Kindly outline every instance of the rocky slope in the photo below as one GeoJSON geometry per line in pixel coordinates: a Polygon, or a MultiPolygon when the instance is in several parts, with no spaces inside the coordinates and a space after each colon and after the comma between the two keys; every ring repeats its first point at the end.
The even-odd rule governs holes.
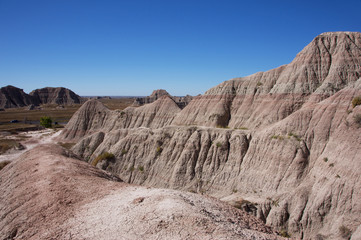
{"type": "Polygon", "coordinates": [[[213,198],[190,193],[171,190],[150,188],[125,184],[121,180],[78,160],[68,151],[56,145],[49,144],[40,146],[27,152],[0,171],[0,235],[5,239],[175,239],[280,239],[271,228],[265,225],[259,220],[243,211],[236,209],[213,198]]]}
{"type": "Polygon", "coordinates": [[[34,99],[42,104],[52,104],[65,105],[78,104],[82,102],[82,100],[80,96],[79,96],[69,89],[61,87],[47,87],[45,88],[37,89],[31,92],[29,95],[33,96],[34,99]]]}
{"type": "Polygon", "coordinates": [[[239,78],[227,81],[209,90],[202,96],[198,97],[187,106],[174,122],[176,124],[192,124],[208,126],[228,126],[233,128],[246,127],[251,129],[269,125],[283,119],[299,109],[307,102],[319,102],[347,86],[352,84],[361,77],[361,61],[360,52],[361,40],[360,33],[341,33],[325,33],[318,36],[298,54],[291,63],[266,72],[260,72],[247,77],[239,78]]]}
{"type": "MultiPolygon", "coordinates": [[[[22,107],[30,105],[35,103],[32,97],[27,94],[21,89],[9,85],[9,86],[4,87],[0,88],[0,108],[7,108],[22,107]]],[[[36,104],[38,104],[37,101],[36,104]]]]}
{"type": "MultiPolygon", "coordinates": [[[[361,33],[338,32],[321,34],[302,50],[291,63],[270,71],[224,82],[192,100],[183,110],[173,108],[165,115],[159,113],[157,118],[144,116],[153,116],[158,112],[149,110],[150,104],[139,108],[135,111],[126,109],[123,113],[112,112],[95,102],[87,102],[66,126],[62,136],[69,141],[79,140],[72,150],[91,163],[101,153],[107,151],[115,154],[115,160],[101,162],[97,166],[116,174],[127,182],[153,186],[187,190],[205,193],[230,202],[241,199],[241,207],[271,225],[301,239],[337,239],[348,238],[353,232],[356,240],[361,228],[361,191],[361,105],[353,106],[351,102],[356,97],[361,95],[361,33]],[[122,118],[128,111],[133,119],[137,119],[137,124],[129,124],[130,118],[122,118]],[[94,104],[101,111],[94,112],[94,104]],[[162,116],[168,120],[161,122],[162,116]]],[[[165,102],[171,105],[169,99],[165,97],[151,104],[162,106],[165,102]]]]}
{"type": "Polygon", "coordinates": [[[154,90],[151,95],[146,97],[140,98],[136,98],[134,101],[133,106],[141,106],[145,104],[153,103],[154,102],[160,98],[164,96],[167,96],[174,100],[174,101],[178,106],[178,107],[182,109],[190,103],[193,98],[192,96],[188,95],[187,95],[183,97],[171,96],[166,90],[162,89],[157,89],[159,90],[154,90]]]}
{"type": "Polygon", "coordinates": [[[39,89],[33,90],[30,94],[26,94],[23,90],[13,86],[8,86],[0,88],[0,108],[12,108],[28,106],[43,104],[52,104],[65,105],[78,104],[83,102],[84,100],[79,96],[69,89],[60,87],[56,88],[50,88],[50,87],[39,89]]]}

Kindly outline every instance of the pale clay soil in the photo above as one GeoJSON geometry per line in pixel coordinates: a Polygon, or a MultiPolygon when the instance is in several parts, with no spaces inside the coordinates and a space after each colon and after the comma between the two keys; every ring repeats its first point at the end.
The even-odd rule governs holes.
{"type": "Polygon", "coordinates": [[[273,233],[270,227],[264,225],[261,221],[246,213],[230,206],[216,199],[187,192],[165,189],[151,188],[126,184],[121,182],[115,177],[84,162],[79,160],[70,152],[50,142],[56,142],[55,138],[60,132],[46,131],[27,133],[31,138],[22,143],[27,149],[23,151],[5,155],[9,159],[13,159],[11,164],[5,167],[0,173],[0,235],[8,239],[283,239],[273,233]]]}
{"type": "Polygon", "coordinates": [[[0,157],[0,162],[7,161],[11,161],[17,158],[22,154],[27,151],[32,149],[37,146],[41,144],[51,143],[55,143],[54,139],[62,132],[60,131],[55,131],[52,129],[43,129],[45,130],[33,131],[24,132],[17,134],[19,135],[15,135],[1,136],[5,139],[16,139],[20,137],[24,137],[25,140],[19,142],[25,147],[25,148],[21,150],[12,149],[8,150],[5,154],[1,154],[0,157]]]}

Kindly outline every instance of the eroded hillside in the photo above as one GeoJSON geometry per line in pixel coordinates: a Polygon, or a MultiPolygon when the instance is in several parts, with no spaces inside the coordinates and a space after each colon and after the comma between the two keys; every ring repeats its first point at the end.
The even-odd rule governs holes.
{"type": "Polygon", "coordinates": [[[136,108],[128,108],[123,111],[110,111],[96,101],[86,102],[73,117],[62,133],[62,139],[77,142],[72,151],[92,163],[103,151],[115,154],[115,159],[101,161],[96,165],[113,173],[128,182],[152,186],[180,189],[204,193],[230,202],[241,199],[247,210],[268,224],[286,231],[296,238],[311,239],[338,239],[346,237],[343,230],[347,229],[356,239],[361,230],[361,191],[361,106],[351,104],[354,98],[361,95],[361,33],[339,32],[321,34],[302,50],[291,63],[269,71],[227,81],[211,89],[201,96],[195,97],[184,109],[180,109],[173,100],[165,96],[152,103],[136,108]]]}
{"type": "Polygon", "coordinates": [[[139,239],[253,239],[261,240],[272,239],[282,239],[269,227],[254,217],[213,198],[190,193],[166,189],[158,189],[131,185],[124,183],[118,178],[76,159],[73,154],[57,145],[47,144],[35,148],[27,152],[0,171],[0,236],[4,239],[139,239]]]}

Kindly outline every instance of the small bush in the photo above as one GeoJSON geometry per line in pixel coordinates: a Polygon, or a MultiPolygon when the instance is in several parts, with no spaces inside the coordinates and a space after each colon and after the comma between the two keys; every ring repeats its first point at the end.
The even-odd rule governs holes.
{"type": "Polygon", "coordinates": [[[121,153],[122,157],[124,155],[128,152],[126,149],[122,149],[121,153]]]}
{"type": "Polygon", "coordinates": [[[98,162],[105,160],[110,160],[114,159],[115,155],[114,157],[114,154],[107,152],[105,152],[101,154],[93,160],[92,165],[95,166],[99,163],[98,162]]]}
{"type": "Polygon", "coordinates": [[[290,238],[291,236],[285,229],[281,229],[279,232],[280,236],[287,238],[290,238]]]}
{"type": "Polygon", "coordinates": [[[40,125],[46,128],[51,128],[52,126],[52,119],[50,117],[46,116],[42,117],[40,119],[40,125]]]}
{"type": "Polygon", "coordinates": [[[132,166],[132,167],[129,168],[129,171],[132,172],[136,169],[132,166]]]}
{"type": "Polygon", "coordinates": [[[326,156],[323,160],[324,162],[328,162],[328,158],[326,156]]]}
{"type": "Polygon", "coordinates": [[[330,163],[332,164],[329,164],[329,167],[334,167],[334,163],[330,163]]]}
{"type": "Polygon", "coordinates": [[[357,105],[361,105],[361,96],[360,96],[353,98],[352,103],[352,105],[354,109],[357,105]]]}
{"type": "Polygon", "coordinates": [[[4,162],[0,162],[0,169],[1,171],[4,167],[10,163],[10,161],[2,161],[4,162]]]}
{"type": "Polygon", "coordinates": [[[156,155],[160,155],[163,150],[159,145],[156,150],[156,155]]]}
{"type": "Polygon", "coordinates": [[[142,172],[144,171],[144,167],[143,166],[139,166],[138,169],[141,173],[142,172]]]}
{"type": "Polygon", "coordinates": [[[339,227],[339,231],[342,237],[346,239],[349,239],[351,237],[352,231],[348,228],[345,226],[343,225],[339,227]]]}
{"type": "Polygon", "coordinates": [[[217,141],[216,145],[218,148],[222,146],[222,143],[218,142],[217,141]]]}

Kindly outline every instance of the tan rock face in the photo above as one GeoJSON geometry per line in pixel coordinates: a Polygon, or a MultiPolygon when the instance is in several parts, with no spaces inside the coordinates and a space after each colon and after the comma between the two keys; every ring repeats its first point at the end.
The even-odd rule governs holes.
{"type": "MultiPolygon", "coordinates": [[[[169,111],[149,110],[151,104],[138,108],[123,110],[131,116],[122,120],[114,117],[115,112],[104,109],[103,113],[106,124],[95,125],[90,121],[76,115],[66,127],[63,136],[70,140],[75,136],[80,139],[73,149],[75,153],[90,162],[105,150],[114,154],[116,159],[97,165],[121,177],[127,182],[153,186],[187,190],[205,193],[230,202],[242,199],[244,208],[270,225],[286,230],[296,238],[311,239],[342,239],[342,229],[359,232],[361,209],[361,184],[361,106],[351,106],[352,99],[361,95],[361,33],[340,33],[324,33],[317,37],[297,55],[291,63],[270,71],[224,82],[192,100],[183,110],[167,107],[169,111]],[[86,132],[81,132],[77,126],[87,125],[86,132]],[[67,135],[68,131],[76,134],[67,135]]],[[[173,106],[165,97],[153,103],[158,106],[173,106]]],[[[93,115],[92,109],[84,107],[78,114],[93,115]]]]}
{"type": "Polygon", "coordinates": [[[119,179],[74,158],[72,154],[58,146],[49,144],[40,146],[27,152],[0,171],[0,234],[3,239],[130,239],[263,239],[280,239],[272,229],[254,217],[213,198],[185,192],[163,189],[157,189],[125,184],[119,179]]]}
{"type": "Polygon", "coordinates": [[[94,100],[90,100],[83,104],[83,105],[72,117],[62,133],[62,138],[70,140],[75,138],[77,139],[100,130],[103,131],[108,132],[114,129],[148,127],[157,128],[165,126],[170,124],[180,109],[174,101],[174,100],[167,96],[163,96],[158,100],[156,102],[139,107],[129,107],[121,111],[111,111],[98,101],[94,100]]]}
{"type": "Polygon", "coordinates": [[[341,33],[326,33],[317,37],[297,55],[291,63],[269,71],[257,73],[247,77],[237,78],[223,83],[207,91],[203,96],[195,98],[175,119],[174,124],[180,125],[184,124],[193,125],[215,126],[218,124],[234,128],[245,127],[253,129],[272,124],[286,117],[297,110],[305,103],[309,101],[319,102],[346,86],[351,85],[361,76],[361,33],[341,33]]]}

